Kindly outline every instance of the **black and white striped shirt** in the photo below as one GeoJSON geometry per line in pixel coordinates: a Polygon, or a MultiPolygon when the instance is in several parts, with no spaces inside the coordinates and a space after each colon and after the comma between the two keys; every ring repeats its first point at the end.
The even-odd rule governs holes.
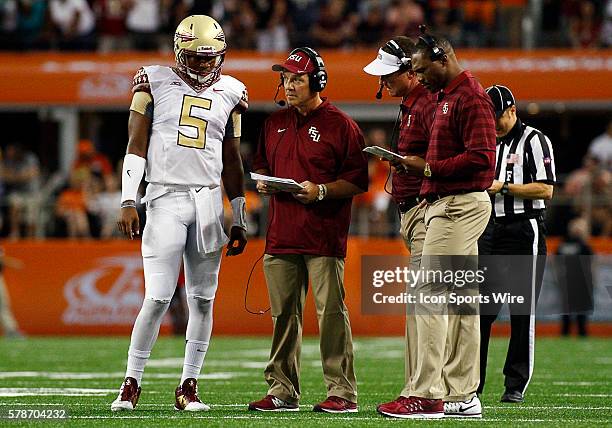
{"type": "MultiPolygon", "coordinates": [[[[522,123],[518,118],[516,124],[508,134],[497,141],[496,154],[496,180],[513,184],[526,184],[534,182],[540,182],[550,184],[554,184],[556,180],[554,159],[552,146],[550,140],[540,131],[522,123]]],[[[504,195],[498,193],[493,196],[494,213],[495,217],[519,214],[533,214],[545,208],[544,199],[533,200],[516,197],[510,194],[504,195]]]]}

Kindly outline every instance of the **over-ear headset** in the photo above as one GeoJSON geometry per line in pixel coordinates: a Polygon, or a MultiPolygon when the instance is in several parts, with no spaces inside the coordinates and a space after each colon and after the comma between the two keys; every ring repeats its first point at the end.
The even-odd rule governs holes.
{"type": "Polygon", "coordinates": [[[433,61],[441,60],[446,54],[443,48],[438,45],[437,39],[433,36],[427,33],[427,29],[426,25],[420,24],[419,29],[421,34],[419,35],[418,39],[428,47],[431,51],[430,59],[433,63],[433,61]]]}
{"type": "MultiPolygon", "coordinates": [[[[309,78],[309,87],[312,92],[321,92],[326,87],[327,81],[327,72],[322,58],[314,49],[307,47],[300,47],[291,51],[289,55],[290,56],[299,52],[306,54],[315,67],[313,71],[308,74],[309,78]]],[[[281,73],[281,86],[283,82],[283,78],[281,73]]]]}

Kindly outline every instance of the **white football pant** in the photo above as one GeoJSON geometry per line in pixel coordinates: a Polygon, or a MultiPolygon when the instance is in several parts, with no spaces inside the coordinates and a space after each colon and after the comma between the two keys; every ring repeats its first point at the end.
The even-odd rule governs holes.
{"type": "Polygon", "coordinates": [[[204,255],[197,251],[195,204],[188,191],[177,191],[165,194],[147,203],[147,219],[142,241],[142,250],[145,281],[145,300],[133,327],[129,354],[141,359],[143,367],[157,337],[162,319],[168,307],[176,287],[182,258],[185,266],[185,284],[189,315],[186,337],[187,341],[209,343],[212,327],[212,307],[218,283],[218,276],[221,258],[221,249],[204,255]]]}

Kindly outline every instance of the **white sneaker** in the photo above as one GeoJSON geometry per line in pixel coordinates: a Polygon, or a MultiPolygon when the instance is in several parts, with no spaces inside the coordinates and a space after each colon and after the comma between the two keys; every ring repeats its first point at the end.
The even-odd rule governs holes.
{"type": "Polygon", "coordinates": [[[471,400],[464,401],[444,402],[444,416],[452,418],[482,418],[482,406],[480,401],[478,397],[474,396],[471,400]]]}

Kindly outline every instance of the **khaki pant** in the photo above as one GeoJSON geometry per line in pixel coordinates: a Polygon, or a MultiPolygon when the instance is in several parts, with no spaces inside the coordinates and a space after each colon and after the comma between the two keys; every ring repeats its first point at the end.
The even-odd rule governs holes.
{"type": "MultiPolygon", "coordinates": [[[[418,270],[421,262],[421,256],[426,233],[424,220],[425,214],[425,208],[420,208],[416,206],[401,215],[401,222],[400,233],[408,250],[410,251],[410,270],[418,270]]],[[[413,304],[407,304],[406,311],[405,342],[405,385],[401,395],[407,397],[413,395],[413,375],[416,370],[417,344],[418,344],[417,335],[415,313],[413,304]]],[[[413,290],[408,283],[409,291],[410,294],[413,290]]]]}
{"type": "Polygon", "coordinates": [[[353,347],[351,330],[347,308],[344,303],[345,292],[343,287],[344,267],[344,259],[332,257],[297,255],[272,255],[266,254],[264,258],[264,269],[270,300],[274,328],[269,362],[264,372],[266,381],[270,385],[268,394],[297,405],[301,393],[299,381],[303,310],[310,276],[319,326],[321,359],[328,396],[338,396],[355,403],[357,398],[356,383],[353,365],[353,347]]]}
{"type": "MultiPolygon", "coordinates": [[[[461,401],[470,399],[476,392],[479,382],[479,350],[480,342],[478,305],[472,305],[471,312],[449,314],[449,306],[442,303],[438,304],[422,303],[417,300],[416,311],[417,348],[412,395],[432,399],[444,399],[448,401],[461,401]]],[[[421,266],[425,272],[444,270],[449,258],[440,256],[478,256],[477,241],[487,224],[491,210],[490,200],[486,192],[473,192],[468,194],[449,196],[428,205],[425,215],[426,235],[422,253],[421,266]]],[[[424,281],[417,284],[418,291],[430,296],[448,296],[453,287],[442,283],[424,281]]],[[[476,257],[464,259],[471,264],[465,268],[476,269],[473,263],[476,257]]]]}

